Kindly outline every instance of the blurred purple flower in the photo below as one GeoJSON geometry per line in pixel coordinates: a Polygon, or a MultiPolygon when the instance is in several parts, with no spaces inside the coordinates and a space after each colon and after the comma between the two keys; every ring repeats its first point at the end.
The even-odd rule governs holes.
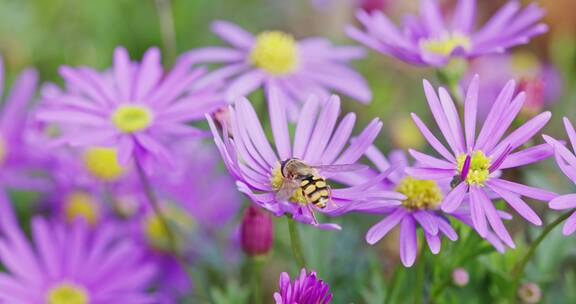
{"type": "Polygon", "coordinates": [[[478,115],[485,118],[496,99],[501,89],[509,79],[515,79],[519,84],[517,91],[526,91],[526,101],[523,107],[523,111],[530,116],[536,115],[545,108],[558,100],[561,95],[562,89],[562,81],[560,73],[553,65],[541,63],[535,55],[523,52],[517,52],[513,54],[495,55],[477,58],[471,62],[468,69],[461,82],[461,88],[467,88],[476,73],[482,76],[482,82],[479,89],[481,96],[478,106],[478,115]]]}
{"type": "MultiPolygon", "coordinates": [[[[564,144],[546,135],[543,135],[545,140],[554,147],[556,163],[564,174],[574,183],[576,183],[576,155],[563,145],[564,144]]],[[[559,196],[550,201],[549,206],[551,209],[560,210],[572,209],[576,208],[576,194],[567,194],[559,196]]],[[[573,150],[576,151],[576,133],[573,126],[567,117],[563,119],[567,134],[573,150]]],[[[576,229],[576,211],[567,219],[563,227],[563,233],[566,235],[572,234],[576,229]]]]}
{"type": "MultiPolygon", "coordinates": [[[[361,211],[386,215],[386,217],[370,228],[366,235],[366,241],[370,244],[374,244],[384,237],[396,226],[400,225],[400,257],[404,266],[411,267],[417,258],[417,229],[419,225],[422,229],[428,246],[433,254],[439,253],[441,246],[441,238],[442,234],[452,241],[458,240],[458,235],[451,225],[448,215],[470,226],[469,215],[469,208],[462,206],[451,214],[446,214],[440,210],[439,206],[444,202],[445,194],[449,191],[451,178],[431,179],[421,180],[413,178],[405,173],[409,165],[408,160],[403,152],[399,150],[392,152],[389,161],[376,147],[372,146],[366,152],[367,158],[382,172],[389,171],[393,163],[394,169],[383,183],[379,184],[382,190],[394,190],[406,196],[401,205],[395,206],[373,206],[366,204],[361,211]]],[[[504,248],[499,240],[490,230],[486,236],[487,240],[501,252],[504,248]]],[[[377,173],[366,175],[364,178],[372,179],[377,173]]]]}
{"type": "Polygon", "coordinates": [[[30,138],[32,131],[29,116],[29,106],[35,94],[38,78],[36,70],[32,69],[26,69],[16,78],[10,91],[5,98],[2,98],[4,91],[4,66],[2,58],[0,56],[0,98],[3,104],[0,110],[0,183],[2,187],[10,187],[22,189],[26,189],[43,190],[46,185],[42,180],[30,177],[27,173],[37,169],[40,150],[31,143],[30,138]]]}
{"type": "Polygon", "coordinates": [[[262,32],[255,36],[234,24],[224,21],[214,21],[211,29],[221,38],[230,44],[234,48],[216,47],[208,47],[192,50],[183,56],[197,63],[222,63],[224,66],[210,73],[203,79],[210,81],[226,79],[230,79],[226,92],[227,99],[232,102],[238,97],[246,96],[251,92],[261,87],[267,90],[273,87],[287,97],[282,101],[287,103],[287,109],[292,119],[298,111],[299,104],[307,99],[310,94],[315,94],[323,100],[330,95],[330,90],[335,90],[365,103],[371,101],[371,92],[365,79],[346,64],[351,60],[363,57],[364,53],[362,48],[350,46],[333,47],[327,39],[321,38],[308,38],[297,42],[290,34],[279,31],[268,31],[262,32]]]}
{"type": "Polygon", "coordinates": [[[329,291],[329,285],[322,280],[318,279],[315,272],[307,273],[306,269],[302,269],[299,277],[292,283],[289,275],[285,271],[280,275],[278,292],[274,293],[275,304],[322,304],[331,303],[332,295],[329,291]]]}
{"type": "MultiPolygon", "coordinates": [[[[305,104],[296,126],[293,145],[291,144],[285,103],[275,89],[267,96],[270,107],[270,122],[276,150],[272,148],[266,136],[255,111],[248,100],[243,98],[237,100],[234,107],[229,107],[232,126],[231,132],[225,129],[222,136],[216,127],[212,118],[207,117],[219,150],[229,171],[237,180],[238,189],[249,197],[253,202],[279,216],[289,213],[297,221],[326,229],[341,229],[337,224],[318,224],[313,215],[313,210],[299,188],[292,195],[288,201],[278,199],[277,195],[284,180],[281,170],[281,162],[293,158],[299,159],[308,166],[354,164],[371,144],[380,131],[382,124],[378,119],[372,120],[359,136],[352,140],[346,149],[355,121],[355,114],[348,113],[336,129],[336,124],[340,110],[340,99],[336,96],[332,96],[320,106],[321,102],[312,96],[305,104]]],[[[338,215],[350,211],[365,202],[367,198],[380,199],[383,204],[400,204],[396,199],[404,197],[392,192],[372,192],[365,190],[382,178],[361,185],[331,190],[331,202],[324,208],[313,208],[319,212],[330,215],[338,215]]],[[[325,178],[333,177],[325,174],[325,178]]],[[[336,175],[342,175],[339,171],[336,175]]]]}
{"type": "Polygon", "coordinates": [[[479,79],[477,75],[472,81],[466,95],[464,107],[464,131],[455,105],[445,88],[439,88],[439,99],[430,83],[425,80],[424,85],[425,94],[431,111],[442,134],[452,151],[447,150],[416,114],[412,114],[414,121],[430,144],[444,159],[439,159],[411,149],[411,154],[418,162],[416,167],[407,169],[408,174],[421,179],[432,179],[453,178],[453,188],[447,195],[441,207],[443,211],[450,213],[457,209],[466,197],[470,202],[471,215],[474,226],[481,236],[486,237],[489,224],[505,244],[513,248],[514,242],[502,222],[497,210],[491,201],[492,196],[500,197],[528,221],[536,225],[542,225],[541,219],[520,197],[524,196],[543,201],[548,201],[557,196],[555,193],[506,180],[500,178],[500,170],[524,166],[551,156],[553,152],[548,144],[538,145],[512,153],[532,138],[547,123],[551,116],[550,112],[541,113],[512,132],[502,140],[501,139],[522,107],[525,99],[525,93],[518,93],[514,99],[515,85],[513,80],[509,81],[503,89],[492,107],[477,137],[476,130],[479,79]]]}
{"type": "MultiPolygon", "coordinates": [[[[136,178],[129,179],[115,191],[116,203],[132,205],[126,215],[129,227],[130,234],[138,243],[147,260],[163,269],[154,279],[160,295],[177,303],[177,298],[189,292],[192,283],[186,271],[178,260],[183,259],[189,263],[194,263],[196,258],[204,258],[208,254],[212,260],[223,259],[232,244],[218,244],[219,236],[227,240],[231,236],[222,234],[231,233],[232,227],[226,227],[238,212],[241,205],[241,198],[231,177],[226,172],[217,169],[221,158],[214,147],[197,139],[190,139],[173,143],[167,146],[175,156],[176,165],[173,169],[158,171],[152,178],[164,216],[172,231],[167,231],[158,216],[147,202],[147,198],[143,195],[140,184],[136,178]],[[174,237],[172,245],[169,232],[174,237]],[[218,256],[215,251],[223,255],[218,256]]],[[[227,267],[232,267],[232,262],[228,260],[227,267]]]]}
{"type": "Polygon", "coordinates": [[[61,224],[49,224],[45,219],[37,217],[32,220],[32,234],[33,244],[27,240],[23,231],[14,224],[3,225],[3,234],[0,240],[0,260],[7,271],[0,282],[0,301],[9,303],[156,303],[155,296],[146,292],[151,278],[156,271],[155,267],[142,261],[142,254],[132,241],[117,239],[118,229],[114,226],[107,226],[97,230],[91,230],[83,222],[78,222],[71,226],[65,226],[61,224]]]}
{"type": "Polygon", "coordinates": [[[365,32],[351,26],[346,30],[350,36],[361,43],[383,53],[413,64],[440,66],[447,64],[452,57],[464,57],[468,58],[486,54],[501,53],[509,48],[526,43],[534,36],[547,32],[547,26],[538,22],[544,15],[544,11],[534,3],[521,11],[519,1],[510,1],[496,13],[484,26],[477,30],[474,29],[477,5],[475,0],[459,0],[451,19],[443,17],[440,5],[437,0],[420,0],[420,16],[408,15],[404,16],[402,29],[398,29],[383,13],[376,11],[371,14],[359,10],[356,17],[365,28],[365,32]]]}
{"type": "Polygon", "coordinates": [[[171,163],[171,153],[163,145],[172,138],[186,136],[197,136],[204,133],[186,123],[197,120],[222,105],[223,99],[216,91],[217,84],[204,82],[201,86],[196,82],[204,73],[204,69],[189,70],[191,63],[186,60],[179,60],[171,71],[165,73],[160,61],[160,51],[156,48],[148,49],[140,63],[131,61],[125,48],[119,47],[114,51],[114,66],[108,71],[100,72],[88,67],[71,68],[65,66],[59,70],[66,83],[66,88],[63,92],[50,85],[44,91],[43,108],[38,111],[37,116],[41,121],[58,123],[63,134],[60,140],[74,145],[91,146],[117,147],[118,158],[123,165],[134,155],[148,164],[152,160],[160,160],[166,163],[171,163]]]}

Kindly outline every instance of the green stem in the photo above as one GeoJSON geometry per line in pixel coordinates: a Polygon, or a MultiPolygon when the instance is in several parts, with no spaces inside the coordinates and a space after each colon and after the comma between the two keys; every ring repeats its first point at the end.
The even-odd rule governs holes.
{"type": "Polygon", "coordinates": [[[177,52],[176,41],[173,12],[172,9],[171,0],[155,0],[158,15],[159,19],[162,41],[167,65],[170,66],[174,64],[177,52]]]}
{"type": "Polygon", "coordinates": [[[401,267],[396,266],[396,267],[392,276],[390,284],[388,288],[387,287],[387,292],[384,303],[392,303],[393,295],[399,280],[401,267]]]}
{"type": "Polygon", "coordinates": [[[177,250],[176,239],[174,234],[171,228],[168,223],[168,221],[161,209],[159,201],[154,191],[150,181],[147,175],[142,166],[141,162],[137,156],[135,159],[135,165],[138,176],[141,184],[144,190],[146,196],[154,212],[158,218],[166,232],[168,239],[168,245],[171,252],[177,255],[177,250]]]}
{"type": "Polygon", "coordinates": [[[297,263],[300,268],[306,268],[306,264],[304,256],[302,252],[300,237],[299,236],[296,225],[295,226],[296,221],[289,217],[287,217],[288,223],[288,227],[289,231],[292,250],[295,259],[297,263]]]}
{"type": "Polygon", "coordinates": [[[415,266],[417,267],[416,272],[416,277],[415,300],[415,304],[422,304],[423,302],[424,287],[425,275],[425,255],[426,249],[425,251],[426,244],[422,241],[422,245],[418,259],[418,264],[415,266]]]}
{"type": "Polygon", "coordinates": [[[198,298],[205,298],[204,290],[201,286],[202,281],[180,255],[177,246],[176,235],[168,223],[167,219],[161,210],[159,201],[154,191],[151,183],[146,173],[143,168],[139,158],[135,156],[135,165],[138,176],[147,198],[153,210],[166,232],[168,240],[168,249],[174,256],[179,265],[187,274],[190,280],[196,287],[198,298]]]}
{"type": "Polygon", "coordinates": [[[569,217],[574,211],[570,210],[559,217],[553,222],[547,225],[536,240],[531,244],[529,250],[518,264],[514,267],[513,272],[513,281],[511,291],[510,299],[510,303],[514,303],[516,300],[516,296],[517,290],[524,273],[526,267],[528,263],[532,257],[535,253],[537,248],[551,231],[569,217]]]}
{"type": "Polygon", "coordinates": [[[265,256],[256,256],[250,258],[251,270],[251,281],[253,296],[253,302],[251,303],[258,304],[262,304],[263,295],[262,288],[262,281],[263,283],[262,274],[262,269],[264,265],[265,260],[265,256]]]}

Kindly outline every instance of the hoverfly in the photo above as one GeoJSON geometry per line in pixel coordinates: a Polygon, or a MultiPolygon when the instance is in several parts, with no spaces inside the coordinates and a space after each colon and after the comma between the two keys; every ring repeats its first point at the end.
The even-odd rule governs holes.
{"type": "Polygon", "coordinates": [[[324,177],[320,175],[319,171],[326,172],[340,172],[361,170],[366,168],[366,166],[359,164],[329,165],[309,165],[298,159],[294,158],[290,158],[281,162],[280,172],[283,178],[282,184],[276,195],[276,199],[281,201],[288,200],[299,188],[307,202],[306,206],[314,219],[315,223],[318,223],[314,213],[310,205],[314,205],[316,208],[323,209],[331,202],[331,189],[324,177]]]}

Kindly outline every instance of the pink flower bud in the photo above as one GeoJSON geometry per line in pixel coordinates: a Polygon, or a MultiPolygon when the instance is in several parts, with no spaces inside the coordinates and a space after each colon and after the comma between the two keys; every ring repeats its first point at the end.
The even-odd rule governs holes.
{"type": "Polygon", "coordinates": [[[469,282],[469,273],[463,268],[455,268],[452,273],[452,277],[453,283],[457,286],[461,287],[466,286],[469,282]]]}
{"type": "Polygon", "coordinates": [[[518,290],[518,295],[522,302],[528,304],[535,304],[541,301],[542,295],[540,287],[536,284],[532,282],[528,282],[523,284],[522,284],[518,290]]]}
{"type": "Polygon", "coordinates": [[[272,219],[269,213],[251,204],[245,211],[243,217],[241,227],[240,235],[242,248],[245,253],[250,256],[264,255],[268,253],[272,245],[273,239],[273,224],[272,219]]]}

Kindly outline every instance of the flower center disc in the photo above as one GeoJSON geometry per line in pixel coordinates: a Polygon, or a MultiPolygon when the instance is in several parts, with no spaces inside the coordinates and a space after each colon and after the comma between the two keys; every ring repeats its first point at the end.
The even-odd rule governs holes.
{"type": "Polygon", "coordinates": [[[127,133],[131,133],[143,130],[150,126],[153,119],[153,115],[150,109],[147,107],[139,105],[127,105],[125,104],[118,107],[112,115],[111,119],[116,128],[121,131],[127,133]]]}
{"type": "MultiPolygon", "coordinates": [[[[486,156],[482,151],[479,150],[471,154],[469,169],[466,177],[465,182],[469,185],[483,186],[485,181],[488,179],[490,174],[489,169],[491,165],[491,158],[486,156]]],[[[467,155],[463,154],[457,157],[458,167],[458,174],[461,174],[462,172],[467,155]]]]}
{"type": "Polygon", "coordinates": [[[277,31],[267,31],[257,35],[255,44],[251,51],[250,58],[251,62],[256,66],[274,75],[280,75],[290,73],[296,68],[298,60],[298,50],[296,42],[292,36],[283,32],[277,31]]]}
{"type": "Polygon", "coordinates": [[[124,168],[118,163],[117,150],[113,148],[97,147],[91,147],[84,152],[83,159],[84,166],[89,173],[105,181],[114,181],[124,173],[124,168]]]}
{"type": "Polygon", "coordinates": [[[89,300],[87,291],[83,287],[70,283],[62,283],[51,288],[48,292],[46,300],[48,304],[88,304],[89,300]]]}
{"type": "Polygon", "coordinates": [[[94,225],[98,221],[99,215],[98,205],[88,193],[81,191],[76,191],[71,193],[66,197],[65,202],[65,210],[64,210],[67,221],[72,221],[78,218],[84,218],[87,223],[94,225]]]}
{"type": "Polygon", "coordinates": [[[403,194],[407,197],[402,203],[405,208],[410,209],[432,209],[436,208],[443,198],[442,192],[434,180],[420,180],[407,176],[402,179],[398,184],[395,190],[403,194]]]}
{"type": "Polygon", "coordinates": [[[446,56],[450,55],[453,51],[459,47],[463,48],[465,50],[469,50],[471,47],[471,42],[469,37],[465,35],[458,33],[445,33],[438,38],[435,38],[423,40],[420,41],[420,48],[425,50],[429,52],[441,55],[446,56]]]}

